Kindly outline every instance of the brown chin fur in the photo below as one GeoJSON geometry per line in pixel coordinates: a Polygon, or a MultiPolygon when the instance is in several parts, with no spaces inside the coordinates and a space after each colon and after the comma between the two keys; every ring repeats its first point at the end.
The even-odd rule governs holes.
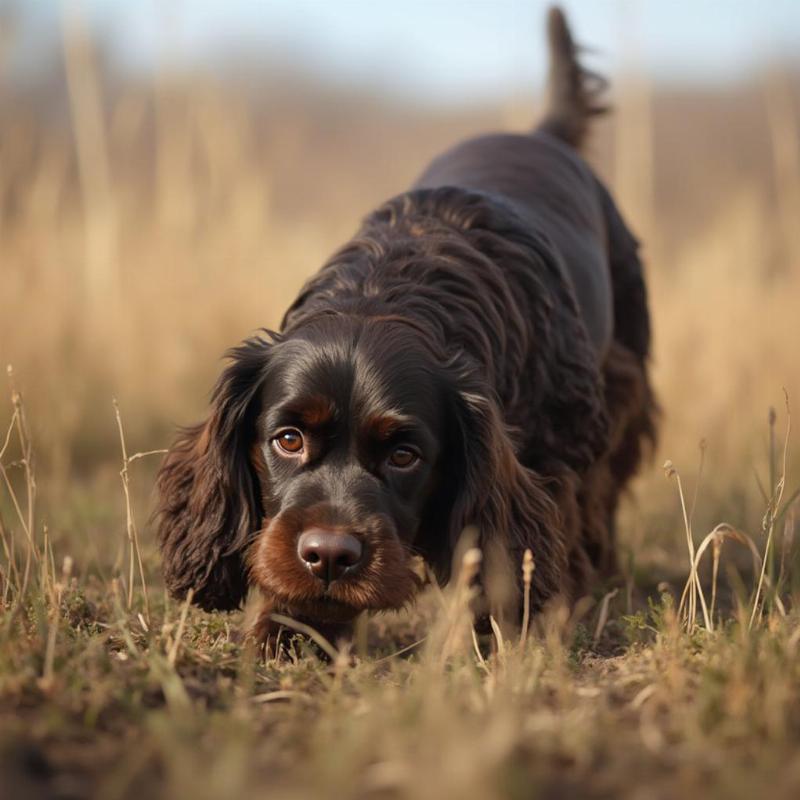
{"type": "Polygon", "coordinates": [[[377,517],[360,535],[366,554],[365,562],[354,574],[335,581],[326,588],[324,582],[312,575],[297,556],[296,541],[301,532],[315,525],[332,525],[331,513],[318,507],[304,510],[289,510],[265,522],[261,532],[250,549],[248,560],[250,578],[275,609],[312,621],[348,622],[364,610],[400,609],[412,600],[422,583],[414,568],[410,554],[394,533],[387,520],[377,517]]]}

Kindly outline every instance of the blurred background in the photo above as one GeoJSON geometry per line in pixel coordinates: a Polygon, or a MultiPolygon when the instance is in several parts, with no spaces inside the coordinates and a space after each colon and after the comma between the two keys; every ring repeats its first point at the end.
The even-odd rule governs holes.
{"type": "MultiPolygon", "coordinates": [[[[50,515],[54,538],[68,527],[65,508],[82,507],[83,520],[98,514],[121,462],[112,399],[118,397],[131,451],[167,447],[173,427],[202,416],[224,350],[260,326],[275,326],[301,284],[377,203],[406,189],[430,158],[457,139],[493,129],[525,130],[538,117],[545,77],[544,2],[519,0],[380,3],[316,0],[140,0],[4,0],[0,5],[0,364],[10,364],[24,397],[37,453],[40,489],[55,500],[50,515]]],[[[769,408],[778,411],[774,439],[781,448],[787,419],[783,389],[800,409],[800,2],[575,0],[564,4],[588,66],[608,76],[613,113],[597,124],[586,156],[608,184],[641,241],[648,268],[655,334],[654,375],[664,412],[660,450],[628,507],[624,535],[631,545],[657,549],[681,527],[677,497],[658,466],[668,457],[687,477],[697,474],[700,440],[706,441],[706,469],[698,510],[699,527],[722,519],[758,532],[769,477],[769,408]]],[[[13,409],[4,399],[0,414],[4,433],[13,409]]]]}

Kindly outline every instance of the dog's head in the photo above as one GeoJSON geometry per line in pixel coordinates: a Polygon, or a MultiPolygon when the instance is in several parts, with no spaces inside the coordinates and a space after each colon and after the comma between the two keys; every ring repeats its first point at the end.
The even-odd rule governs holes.
{"type": "Polygon", "coordinates": [[[340,619],[363,609],[398,608],[412,597],[419,581],[411,562],[420,529],[439,484],[445,459],[445,387],[417,330],[403,319],[325,315],[306,323],[293,334],[269,348],[259,394],[250,454],[264,514],[260,533],[246,557],[252,579],[268,594],[311,618],[340,619]]]}
{"type": "MultiPolygon", "coordinates": [[[[525,547],[533,547],[537,560],[534,603],[557,592],[567,558],[558,511],[541,477],[518,462],[513,436],[506,426],[499,395],[506,391],[514,403],[524,381],[537,380],[529,431],[578,464],[602,423],[592,413],[591,382],[576,367],[576,333],[557,329],[552,300],[539,290],[544,310],[529,309],[538,329],[511,313],[514,303],[498,276],[500,247],[510,248],[508,258],[523,259],[524,251],[499,235],[493,258],[446,226],[422,233],[414,220],[401,232],[394,218],[382,220],[384,243],[361,242],[343,250],[297,300],[280,335],[251,339],[233,351],[213,395],[209,420],[183,433],[166,458],[159,477],[159,531],[168,586],[179,597],[193,589],[195,602],[207,609],[237,608],[251,583],[291,613],[323,621],[345,621],[365,609],[399,608],[412,598],[420,583],[413,556],[422,555],[442,580],[448,576],[457,539],[465,525],[476,525],[485,555],[518,562],[525,547]],[[531,330],[537,335],[543,359],[552,362],[525,375],[508,373],[531,330]],[[370,287],[370,258],[393,263],[382,271],[384,286],[370,287]]],[[[471,208],[466,216],[477,229],[478,214],[471,208]]]]}
{"type": "Polygon", "coordinates": [[[238,605],[249,581],[286,608],[305,617],[341,622],[364,609],[398,608],[412,598],[420,582],[413,557],[418,551],[425,522],[442,516],[430,509],[445,483],[451,434],[447,418],[447,387],[433,354],[414,324],[398,318],[359,318],[347,315],[321,315],[289,336],[251,340],[235,350],[214,392],[212,413],[205,424],[186,431],[169,453],[160,476],[161,510],[160,531],[168,583],[179,595],[194,587],[196,602],[207,608],[229,608],[238,605]]]}

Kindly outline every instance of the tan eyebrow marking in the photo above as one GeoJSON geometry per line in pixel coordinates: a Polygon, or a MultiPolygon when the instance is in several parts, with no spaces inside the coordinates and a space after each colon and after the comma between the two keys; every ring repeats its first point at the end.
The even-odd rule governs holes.
{"type": "Polygon", "coordinates": [[[413,422],[410,418],[402,415],[388,414],[378,415],[368,418],[365,425],[365,429],[370,436],[382,440],[387,440],[399,429],[409,426],[413,422]]]}
{"type": "Polygon", "coordinates": [[[319,395],[310,398],[293,410],[297,413],[304,425],[311,428],[320,427],[332,421],[335,415],[335,407],[333,402],[329,398],[319,395]]]}

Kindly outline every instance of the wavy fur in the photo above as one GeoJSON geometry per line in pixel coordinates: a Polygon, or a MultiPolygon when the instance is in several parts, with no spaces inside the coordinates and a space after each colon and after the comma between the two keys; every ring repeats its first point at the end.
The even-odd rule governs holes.
{"type": "Polygon", "coordinates": [[[389,608],[406,603],[418,586],[410,554],[422,554],[442,583],[448,580],[462,530],[474,526],[485,555],[487,594],[492,570],[506,577],[499,603],[518,614],[522,552],[530,547],[535,559],[533,606],[540,609],[554,595],[573,600],[590,589],[596,576],[614,573],[614,519],[619,497],[655,438],[657,407],[648,379],[650,331],[646,289],[637,246],[606,191],[573,149],[584,137],[588,118],[600,110],[561,13],[550,16],[554,71],[555,109],[538,132],[523,136],[491,136],[471,140],[435,160],[418,187],[387,202],[367,217],[359,231],[306,285],[283,319],[281,335],[249,340],[235,350],[216,387],[207,421],[180,434],[159,474],[159,536],[169,591],[182,598],[192,588],[195,602],[208,610],[237,608],[251,583],[260,588],[265,604],[257,626],[262,639],[270,635],[270,612],[276,608],[339,627],[363,608],[389,608]],[[323,586],[297,558],[296,541],[303,530],[328,526],[360,538],[371,558],[356,574],[323,586]],[[360,455],[384,446],[363,433],[403,412],[413,408],[426,433],[430,460],[413,475],[386,475],[379,457],[360,455]],[[310,420],[308,470],[276,455],[274,429],[286,418],[310,420]],[[338,440],[342,449],[325,461],[338,440]]]}

